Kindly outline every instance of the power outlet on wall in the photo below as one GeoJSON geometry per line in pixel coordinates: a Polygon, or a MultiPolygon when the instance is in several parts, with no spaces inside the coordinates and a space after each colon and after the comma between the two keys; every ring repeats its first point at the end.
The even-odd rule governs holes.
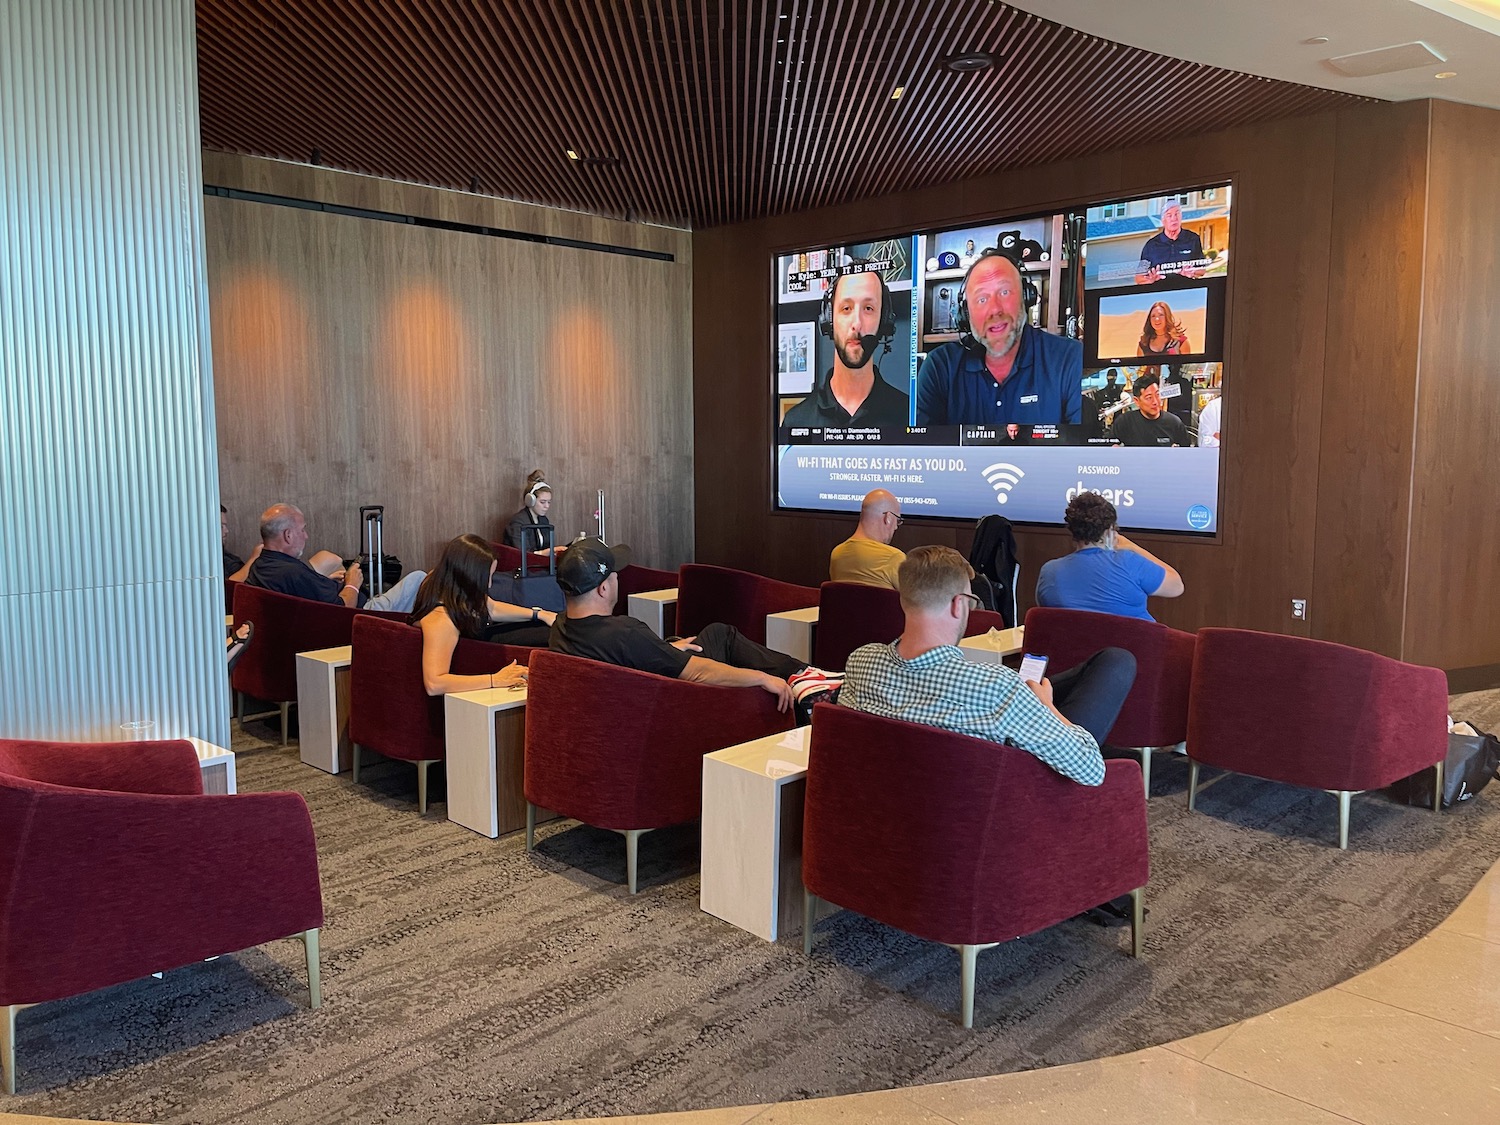
{"type": "Polygon", "coordinates": [[[1304,598],[1293,598],[1291,601],[1291,609],[1292,617],[1297,620],[1306,620],[1308,616],[1308,601],[1304,598]]]}

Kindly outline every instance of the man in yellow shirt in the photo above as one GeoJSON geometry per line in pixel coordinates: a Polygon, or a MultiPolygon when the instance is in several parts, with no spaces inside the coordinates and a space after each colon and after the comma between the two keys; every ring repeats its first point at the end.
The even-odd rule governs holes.
{"type": "Polygon", "coordinates": [[[859,524],[852,536],[834,548],[830,560],[830,580],[900,589],[896,572],[905,558],[904,553],[889,544],[902,521],[899,500],[886,489],[877,489],[867,494],[862,503],[859,524]]]}

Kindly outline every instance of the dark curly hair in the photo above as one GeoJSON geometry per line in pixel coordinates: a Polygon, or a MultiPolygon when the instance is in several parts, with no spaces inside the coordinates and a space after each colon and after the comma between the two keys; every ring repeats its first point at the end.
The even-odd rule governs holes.
{"type": "Polygon", "coordinates": [[[1099,542],[1117,523],[1117,512],[1115,506],[1101,495],[1091,492],[1080,492],[1068,503],[1064,516],[1066,525],[1073,540],[1082,544],[1093,544],[1099,542]]]}

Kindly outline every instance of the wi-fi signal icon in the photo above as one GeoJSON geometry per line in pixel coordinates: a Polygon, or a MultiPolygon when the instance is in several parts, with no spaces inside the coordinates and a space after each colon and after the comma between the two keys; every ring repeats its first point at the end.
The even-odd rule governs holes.
{"type": "Polygon", "coordinates": [[[1009,493],[1025,475],[1024,471],[1019,467],[1003,462],[987,466],[983,471],[984,477],[996,492],[998,504],[1007,504],[1009,493]]]}

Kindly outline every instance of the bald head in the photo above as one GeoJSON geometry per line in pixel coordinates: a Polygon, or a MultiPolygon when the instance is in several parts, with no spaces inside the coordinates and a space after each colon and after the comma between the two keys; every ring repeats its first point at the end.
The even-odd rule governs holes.
{"type": "Polygon", "coordinates": [[[900,523],[900,503],[892,493],[884,489],[877,489],[868,493],[862,501],[859,526],[859,531],[863,536],[888,544],[900,523]]]}
{"type": "Polygon", "coordinates": [[[260,521],[260,531],[263,548],[299,557],[305,547],[307,540],[305,517],[299,509],[290,504],[278,503],[263,512],[260,521]]]}

